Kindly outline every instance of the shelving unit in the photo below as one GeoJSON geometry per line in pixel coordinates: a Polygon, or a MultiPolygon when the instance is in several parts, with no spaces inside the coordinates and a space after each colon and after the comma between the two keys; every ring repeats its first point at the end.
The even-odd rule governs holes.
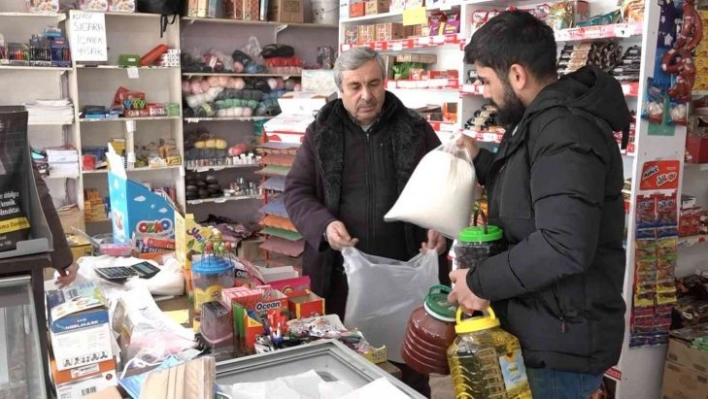
{"type": "MultiPolygon", "coordinates": [[[[98,147],[105,147],[111,139],[124,139],[126,143],[126,154],[135,154],[140,146],[156,143],[163,138],[174,140],[177,153],[183,161],[184,155],[181,116],[124,117],[118,118],[95,119],[82,117],[81,111],[85,106],[92,105],[109,106],[113,103],[116,90],[121,87],[146,93],[146,102],[171,103],[181,104],[181,86],[180,67],[125,67],[117,65],[121,54],[144,54],[159,44],[164,44],[173,49],[180,49],[179,21],[168,25],[164,35],[160,37],[160,16],[155,14],[124,13],[106,12],[105,18],[108,58],[106,62],[95,65],[74,62],[70,87],[75,103],[77,126],[75,130],[74,145],[79,149],[98,147]]],[[[176,187],[176,204],[183,209],[186,205],[184,198],[183,169],[182,165],[167,165],[160,167],[144,167],[128,168],[127,172],[131,178],[148,183],[153,187],[176,187]]],[[[82,170],[77,196],[79,207],[84,210],[84,193],[86,189],[95,189],[108,196],[107,169],[94,170],[82,170]]],[[[87,229],[90,233],[109,232],[111,225],[98,221],[87,222],[87,229]]],[[[71,21],[73,10],[67,17],[71,21]]],[[[70,28],[68,34],[71,38],[72,32],[70,28]]]]}
{"type": "MultiPolygon", "coordinates": [[[[295,55],[309,64],[314,64],[317,59],[317,46],[337,47],[336,25],[324,25],[305,23],[290,23],[187,17],[183,17],[181,21],[182,31],[181,41],[183,54],[215,48],[230,54],[237,49],[241,49],[247,44],[250,37],[256,37],[261,48],[269,44],[274,43],[291,45],[295,50],[295,55]],[[329,31],[333,34],[322,34],[329,31]]],[[[231,145],[238,143],[248,143],[251,148],[261,142],[262,138],[254,134],[257,125],[272,118],[269,116],[254,116],[242,117],[199,117],[187,116],[183,118],[185,135],[201,130],[207,130],[210,134],[225,140],[231,145]]],[[[226,197],[215,199],[186,200],[187,206],[186,211],[195,214],[195,220],[203,220],[211,214],[223,215],[240,222],[258,222],[261,217],[258,212],[261,196],[247,196],[243,197],[226,197]],[[214,203],[220,204],[218,209],[206,205],[214,203]]],[[[213,175],[223,187],[224,182],[243,178],[247,181],[259,182],[261,178],[253,173],[262,165],[226,165],[218,166],[189,167],[188,171],[213,175]]],[[[249,78],[300,78],[300,73],[259,73],[209,72],[184,70],[180,73],[183,79],[218,77],[249,78]]]]}
{"type": "MultiPolygon", "coordinates": [[[[69,83],[74,69],[67,68],[32,66],[18,66],[0,65],[0,86],[4,87],[0,105],[19,105],[32,102],[38,99],[53,99],[70,98],[75,104],[76,100],[69,91],[69,83]]],[[[48,26],[61,26],[65,18],[64,14],[35,14],[15,11],[25,9],[25,2],[21,0],[7,0],[0,3],[0,30],[6,42],[25,41],[48,26]]],[[[31,147],[41,149],[48,147],[55,147],[72,144],[76,127],[76,123],[54,123],[50,122],[28,123],[28,139],[31,147]]],[[[76,201],[75,189],[80,183],[76,176],[58,176],[46,181],[56,206],[61,206],[76,201]]]]}

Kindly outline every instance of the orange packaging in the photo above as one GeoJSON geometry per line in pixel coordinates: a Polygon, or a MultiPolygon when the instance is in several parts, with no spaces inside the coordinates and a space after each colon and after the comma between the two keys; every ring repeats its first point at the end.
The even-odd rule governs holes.
{"type": "Polygon", "coordinates": [[[350,4],[349,17],[351,18],[356,17],[360,17],[365,15],[365,3],[361,2],[356,2],[358,3],[354,3],[350,4]]]}
{"type": "Polygon", "coordinates": [[[112,357],[111,359],[74,368],[62,370],[61,371],[57,369],[55,360],[51,358],[50,365],[54,384],[57,386],[91,378],[102,376],[107,380],[116,380],[116,362],[112,357]]]}
{"type": "Polygon", "coordinates": [[[310,292],[308,294],[289,298],[289,308],[294,317],[298,319],[306,318],[325,315],[325,300],[314,293],[310,292]]]}

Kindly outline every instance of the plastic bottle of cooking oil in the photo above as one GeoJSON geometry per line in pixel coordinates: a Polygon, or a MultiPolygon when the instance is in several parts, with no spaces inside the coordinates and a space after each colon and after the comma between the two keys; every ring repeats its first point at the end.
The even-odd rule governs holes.
{"type": "Polygon", "coordinates": [[[457,310],[455,330],[458,336],[455,341],[448,349],[448,361],[455,392],[456,399],[531,399],[532,396],[518,339],[500,328],[500,324],[493,311],[490,307],[486,315],[463,319],[461,309],[457,310]]]}

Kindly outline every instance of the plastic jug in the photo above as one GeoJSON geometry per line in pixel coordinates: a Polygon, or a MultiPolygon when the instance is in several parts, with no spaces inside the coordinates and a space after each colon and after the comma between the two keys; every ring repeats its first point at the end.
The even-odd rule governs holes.
{"type": "Polygon", "coordinates": [[[490,307],[485,315],[463,319],[461,309],[457,310],[455,330],[458,336],[448,350],[447,355],[456,398],[493,399],[531,399],[532,397],[519,342],[516,337],[501,329],[499,321],[490,307]]]}

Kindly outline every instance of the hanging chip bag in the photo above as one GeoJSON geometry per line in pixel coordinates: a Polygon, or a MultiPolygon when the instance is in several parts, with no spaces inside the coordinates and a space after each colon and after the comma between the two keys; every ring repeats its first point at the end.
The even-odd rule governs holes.
{"type": "Polygon", "coordinates": [[[386,222],[399,221],[411,223],[423,228],[436,230],[448,238],[456,238],[461,230],[469,225],[469,220],[474,202],[474,195],[476,184],[476,174],[468,151],[457,146],[457,137],[453,137],[446,143],[425,155],[415,169],[404,189],[393,207],[384,217],[386,222]]]}

